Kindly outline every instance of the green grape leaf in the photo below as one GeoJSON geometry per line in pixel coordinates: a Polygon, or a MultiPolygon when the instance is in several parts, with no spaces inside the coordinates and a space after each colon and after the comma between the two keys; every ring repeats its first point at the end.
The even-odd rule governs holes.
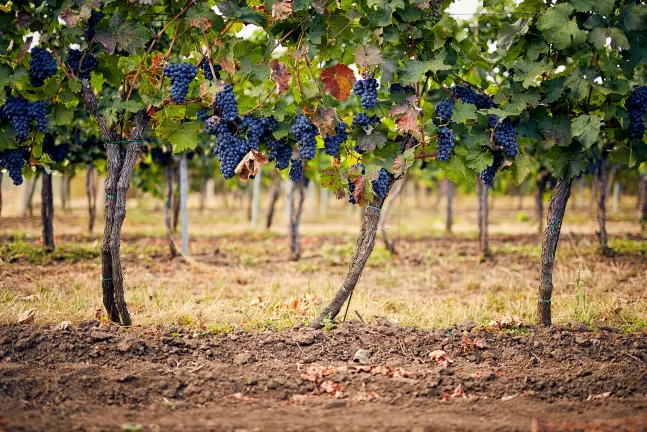
{"type": "Polygon", "coordinates": [[[527,88],[534,83],[545,73],[553,71],[553,66],[545,60],[532,62],[524,59],[517,61],[514,65],[515,73],[513,79],[514,81],[521,82],[524,88],[527,88]]]}
{"type": "Polygon", "coordinates": [[[436,54],[433,60],[427,61],[421,61],[413,59],[407,59],[403,69],[401,69],[400,77],[401,83],[416,83],[421,80],[423,75],[430,71],[435,72],[451,69],[451,65],[444,64],[444,61],[447,55],[446,51],[442,50],[436,54]]]}
{"type": "Polygon", "coordinates": [[[470,185],[475,183],[475,177],[476,173],[467,167],[463,159],[455,155],[455,156],[450,158],[449,161],[441,163],[441,166],[444,170],[446,176],[455,183],[462,184],[466,183],[470,185]]]}
{"type": "Polygon", "coordinates": [[[64,105],[60,104],[56,104],[54,108],[54,117],[56,125],[69,125],[73,123],[75,112],[71,109],[66,109],[64,105]]]}
{"type": "MultiPolygon", "coordinates": [[[[485,148],[476,151],[466,152],[465,165],[476,172],[480,172],[484,170],[493,164],[493,156],[491,152],[485,148]]],[[[461,147],[457,147],[457,151],[458,149],[461,147]]]]}
{"type": "Polygon", "coordinates": [[[471,104],[464,103],[461,101],[457,101],[454,106],[452,117],[453,121],[459,123],[463,123],[467,120],[474,120],[477,118],[476,109],[475,105],[471,104]]]}
{"type": "Polygon", "coordinates": [[[596,28],[591,31],[589,35],[589,41],[598,49],[604,49],[608,37],[611,42],[611,47],[614,49],[621,49],[626,50],[630,48],[629,42],[623,31],[617,28],[614,27],[610,28],[596,28]]]}
{"type": "Polygon", "coordinates": [[[578,138],[578,141],[587,149],[597,142],[599,138],[600,128],[602,123],[600,118],[596,115],[581,115],[571,121],[571,132],[572,136],[578,138]]]}
{"type": "Polygon", "coordinates": [[[158,138],[168,141],[172,145],[173,153],[176,154],[191,149],[195,149],[198,143],[199,134],[201,130],[199,122],[191,122],[179,123],[168,118],[155,130],[158,138]]]}
{"type": "Polygon", "coordinates": [[[603,15],[609,15],[613,11],[615,0],[572,0],[571,3],[575,9],[579,12],[596,11],[603,15]]]}
{"type": "Polygon", "coordinates": [[[515,23],[510,24],[506,22],[502,25],[499,31],[499,38],[497,42],[497,50],[507,51],[514,41],[528,32],[530,23],[532,19],[528,17],[517,20],[515,23]]]}
{"type": "Polygon", "coordinates": [[[561,3],[547,9],[537,20],[537,26],[546,40],[553,45],[559,50],[568,48],[573,44],[578,45],[583,44],[586,40],[588,32],[579,28],[576,20],[571,20],[570,16],[574,9],[569,3],[561,3]]]}
{"type": "Polygon", "coordinates": [[[622,9],[621,14],[622,19],[625,30],[630,31],[634,31],[643,30],[647,29],[647,5],[643,4],[633,4],[629,6],[626,6],[622,9]]]}
{"type": "Polygon", "coordinates": [[[518,185],[522,183],[526,178],[530,172],[531,159],[527,155],[523,154],[517,154],[513,163],[511,167],[511,172],[514,182],[518,185]]]}

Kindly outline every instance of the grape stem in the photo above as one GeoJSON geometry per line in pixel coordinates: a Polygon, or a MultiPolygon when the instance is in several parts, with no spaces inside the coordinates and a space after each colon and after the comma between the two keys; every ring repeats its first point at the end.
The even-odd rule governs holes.
{"type": "Polygon", "coordinates": [[[211,52],[211,47],[208,36],[206,30],[203,30],[203,35],[204,33],[205,40],[207,47],[207,58],[208,64],[212,74],[212,77],[215,78],[216,76],[216,72],[213,65],[212,61],[211,52]]]}
{"type": "Polygon", "coordinates": [[[178,19],[191,7],[196,3],[192,0],[189,0],[182,10],[169,21],[157,34],[149,46],[147,50],[139,64],[138,68],[134,77],[131,84],[126,100],[127,102],[130,98],[135,84],[138,79],[139,79],[144,62],[159,39],[165,32],[170,26],[170,25],[178,19]]]}
{"type": "Polygon", "coordinates": [[[263,100],[257,104],[257,105],[246,112],[242,115],[244,116],[248,115],[253,112],[257,109],[261,107],[266,101],[269,98],[273,91],[276,86],[276,83],[272,89],[270,89],[270,90],[263,100]]]}
{"type": "Polygon", "coordinates": [[[423,154],[415,155],[414,158],[415,159],[419,160],[420,159],[435,158],[438,154],[438,152],[434,152],[427,154],[423,154]]]}
{"type": "Polygon", "coordinates": [[[76,76],[80,76],[80,75],[82,71],[82,65],[85,58],[90,49],[91,44],[94,42],[96,35],[96,33],[88,43],[88,45],[87,49],[83,51],[82,55],[79,61],[78,67],[76,72],[76,76]]]}

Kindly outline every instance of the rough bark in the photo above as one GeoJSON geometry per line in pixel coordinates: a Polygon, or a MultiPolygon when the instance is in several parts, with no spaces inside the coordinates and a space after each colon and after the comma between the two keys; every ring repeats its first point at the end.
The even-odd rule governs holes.
{"type": "Polygon", "coordinates": [[[542,244],[541,265],[538,306],[537,321],[539,325],[551,326],[551,305],[553,286],[552,276],[556,251],[566,207],[571,191],[571,180],[563,179],[559,179],[555,188],[552,193],[549,203],[547,218],[547,223],[542,244]]]}
{"type": "Polygon", "coordinates": [[[33,197],[34,197],[38,179],[40,178],[40,170],[35,173],[29,184],[29,191],[27,196],[26,205],[26,210],[31,218],[33,215],[33,197]]]}
{"type": "Polygon", "coordinates": [[[647,172],[641,174],[641,187],[640,192],[641,196],[640,215],[640,223],[643,230],[647,227],[647,172]]]}
{"type": "Polygon", "coordinates": [[[164,213],[165,217],[164,219],[167,238],[170,252],[172,259],[178,255],[176,246],[174,242],[172,237],[170,212],[173,193],[173,172],[172,168],[170,164],[165,166],[166,190],[166,195],[164,207],[164,213]]]}
{"type": "Polygon", "coordinates": [[[483,183],[480,179],[477,179],[479,200],[479,250],[481,258],[489,257],[490,253],[489,249],[488,232],[488,186],[483,183]]]}
{"type": "Polygon", "coordinates": [[[41,214],[43,238],[43,243],[45,251],[53,251],[55,248],[53,226],[54,209],[53,200],[52,175],[43,169],[42,176],[41,201],[41,214]]]}
{"type": "Polygon", "coordinates": [[[607,184],[608,178],[607,153],[603,152],[595,175],[596,187],[598,195],[597,198],[597,210],[598,230],[597,232],[601,253],[606,256],[611,256],[611,250],[608,246],[608,237],[606,227],[606,201],[608,190],[607,184]]]}
{"type": "Polygon", "coordinates": [[[346,276],[342,285],[331,302],[309,326],[313,328],[319,328],[323,327],[326,321],[335,319],[344,304],[355,288],[367,261],[374,247],[380,218],[380,213],[386,199],[393,185],[397,179],[391,178],[387,187],[387,192],[384,199],[377,197],[375,201],[371,204],[371,208],[366,208],[360,230],[346,276]]]}
{"type": "Polygon", "coordinates": [[[0,216],[1,218],[2,210],[2,186],[3,174],[0,170],[0,216]]]}
{"type": "Polygon", "coordinates": [[[90,235],[93,231],[96,217],[97,197],[96,174],[96,169],[93,164],[88,164],[86,172],[86,191],[88,202],[88,213],[89,215],[88,228],[90,235]]]}
{"type": "Polygon", "coordinates": [[[395,247],[395,240],[388,240],[386,225],[388,218],[389,213],[397,198],[401,195],[405,188],[407,181],[407,176],[405,176],[398,184],[392,195],[390,200],[386,204],[383,209],[379,227],[382,234],[382,238],[384,242],[386,248],[392,255],[397,255],[397,251],[395,247]]]}
{"type": "Polygon", "coordinates": [[[453,217],[453,205],[454,189],[455,185],[452,181],[447,178],[444,179],[445,185],[445,190],[447,199],[446,216],[446,233],[452,233],[453,217]]]}
{"type": "Polygon", "coordinates": [[[301,254],[301,245],[299,233],[299,229],[305,196],[305,191],[304,180],[292,184],[290,192],[290,223],[289,227],[290,235],[290,260],[295,261],[299,261],[301,254]],[[295,199],[295,194],[298,190],[299,195],[298,204],[295,199]]]}
{"type": "Polygon", "coordinates": [[[274,169],[272,172],[272,186],[270,192],[270,197],[266,220],[266,229],[270,229],[272,224],[275,210],[275,207],[279,197],[280,192],[281,180],[279,176],[274,169]]]}
{"type": "Polygon", "coordinates": [[[549,176],[547,172],[542,172],[537,176],[536,185],[536,215],[538,223],[538,232],[541,234],[543,231],[543,209],[544,195],[549,176]]]}

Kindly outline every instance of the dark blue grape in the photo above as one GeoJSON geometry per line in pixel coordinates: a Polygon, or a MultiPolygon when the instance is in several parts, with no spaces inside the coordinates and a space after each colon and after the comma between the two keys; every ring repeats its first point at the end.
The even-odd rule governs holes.
{"type": "Polygon", "coordinates": [[[490,115],[489,120],[489,127],[494,129],[494,140],[495,144],[502,147],[505,154],[510,158],[514,158],[518,151],[516,136],[516,128],[511,121],[507,118],[500,123],[498,123],[499,118],[494,115],[490,115]]]}
{"type": "Polygon", "coordinates": [[[304,164],[303,160],[299,159],[297,160],[292,160],[288,174],[291,181],[297,183],[303,179],[304,171],[304,164]]]}
{"type": "Polygon", "coordinates": [[[447,161],[450,157],[451,151],[454,146],[456,138],[456,134],[451,130],[444,126],[437,130],[437,153],[436,160],[443,162],[447,161]]]}
{"type": "Polygon", "coordinates": [[[356,81],[353,86],[353,94],[360,96],[360,103],[364,109],[370,109],[376,105],[378,92],[377,90],[378,86],[378,82],[373,78],[368,78],[356,81]]]}
{"type": "Polygon", "coordinates": [[[435,113],[436,119],[434,119],[434,123],[438,125],[443,124],[447,124],[450,122],[453,112],[453,108],[455,103],[454,99],[450,98],[446,98],[438,104],[435,108],[435,113]]]}
{"type": "Polygon", "coordinates": [[[203,108],[199,110],[197,114],[197,118],[202,121],[206,121],[211,116],[206,108],[203,108]]]}
{"type": "Polygon", "coordinates": [[[265,121],[261,118],[257,119],[251,116],[245,116],[239,126],[239,133],[245,133],[246,135],[247,141],[250,147],[255,150],[258,151],[259,144],[261,139],[265,132],[265,121]]]}
{"type": "MultiPolygon", "coordinates": [[[[204,75],[206,79],[211,80],[213,80],[213,74],[211,70],[211,68],[209,64],[209,60],[206,58],[201,61],[199,65],[202,70],[204,75]]],[[[214,64],[213,67],[215,74],[216,78],[220,80],[220,72],[222,68],[220,64],[214,64]]]]}
{"type": "Polygon", "coordinates": [[[306,160],[310,160],[314,158],[316,154],[316,137],[318,133],[317,127],[311,122],[309,118],[302,114],[300,114],[295,117],[294,122],[291,128],[291,131],[296,140],[299,145],[299,150],[302,156],[306,160]]]}
{"type": "Polygon", "coordinates": [[[96,33],[96,29],[99,23],[105,16],[102,12],[96,10],[92,10],[90,18],[88,19],[88,23],[87,28],[85,32],[85,36],[88,43],[93,39],[96,33]]]}
{"type": "Polygon", "coordinates": [[[3,115],[11,124],[15,130],[16,138],[21,142],[25,140],[29,137],[29,128],[32,121],[34,121],[36,129],[41,132],[45,132],[47,128],[46,110],[49,103],[48,101],[43,101],[27,102],[23,97],[9,97],[3,107],[3,115]]]}
{"type": "Polygon", "coordinates": [[[324,138],[325,154],[332,156],[336,156],[340,154],[340,148],[342,144],[346,141],[348,137],[347,129],[347,125],[344,121],[340,121],[335,128],[335,135],[328,135],[324,138]]]}
{"type": "Polygon", "coordinates": [[[231,122],[235,121],[238,117],[238,107],[233,88],[230,84],[226,84],[221,92],[216,95],[215,105],[220,111],[222,117],[226,120],[231,122]]]}
{"type": "Polygon", "coordinates": [[[411,85],[402,86],[400,83],[394,83],[389,87],[389,91],[390,93],[399,92],[404,92],[408,94],[415,94],[415,90],[413,86],[411,85]]]}
{"type": "Polygon", "coordinates": [[[190,61],[178,64],[170,64],[163,69],[164,76],[170,77],[172,98],[175,103],[183,103],[189,91],[189,84],[197,76],[197,69],[190,61]]]}
{"type": "Polygon", "coordinates": [[[83,59],[83,63],[79,69],[79,64],[83,56],[83,52],[79,50],[75,49],[70,49],[68,53],[67,62],[70,68],[73,75],[77,76],[81,79],[89,79],[92,70],[93,70],[98,66],[98,62],[93,54],[86,52],[83,59]]]}
{"type": "Polygon", "coordinates": [[[475,105],[477,109],[488,109],[494,107],[495,103],[487,96],[483,94],[475,92],[472,88],[466,85],[465,85],[452,88],[452,93],[455,97],[463,102],[475,105]]]}
{"type": "Polygon", "coordinates": [[[380,121],[379,117],[375,115],[369,117],[364,113],[359,113],[354,116],[351,127],[359,126],[365,129],[380,121]]]}
{"type": "Polygon", "coordinates": [[[224,134],[233,134],[230,126],[227,122],[223,121],[215,116],[213,116],[206,119],[205,122],[204,131],[209,135],[214,135],[216,136],[224,134]]]}
{"type": "Polygon", "coordinates": [[[220,169],[221,173],[225,179],[231,179],[235,174],[235,169],[248,151],[248,144],[243,140],[228,132],[226,133],[217,134],[216,145],[214,152],[220,162],[220,169]]]}
{"type": "Polygon", "coordinates": [[[634,90],[627,100],[626,105],[630,118],[629,129],[628,133],[630,138],[641,139],[645,133],[646,127],[644,119],[645,113],[647,113],[647,86],[640,86],[634,90]]]}
{"type": "Polygon", "coordinates": [[[278,140],[271,138],[266,141],[265,143],[268,150],[268,161],[275,161],[275,167],[279,170],[283,170],[290,165],[291,158],[293,150],[287,143],[285,139],[278,140]]]}
{"type": "Polygon", "coordinates": [[[495,176],[501,166],[503,162],[503,154],[499,151],[493,152],[493,164],[480,173],[479,177],[484,184],[491,187],[493,186],[495,176]]]}
{"type": "Polygon", "coordinates": [[[29,74],[31,84],[35,87],[42,87],[45,79],[56,74],[58,70],[57,63],[48,50],[35,47],[31,51],[31,56],[29,74]]]}
{"type": "Polygon", "coordinates": [[[383,167],[379,173],[378,179],[372,181],[372,188],[374,192],[379,198],[384,199],[386,196],[389,180],[388,173],[383,167]]]}
{"type": "Polygon", "coordinates": [[[43,152],[49,155],[51,160],[55,163],[59,163],[64,161],[68,152],[69,148],[69,144],[65,143],[65,144],[56,145],[54,138],[51,134],[46,134],[43,140],[42,147],[43,152]]]}
{"type": "Polygon", "coordinates": [[[14,185],[18,186],[23,183],[22,170],[26,164],[25,159],[24,149],[11,149],[0,152],[0,166],[8,170],[9,176],[12,180],[14,185]]]}

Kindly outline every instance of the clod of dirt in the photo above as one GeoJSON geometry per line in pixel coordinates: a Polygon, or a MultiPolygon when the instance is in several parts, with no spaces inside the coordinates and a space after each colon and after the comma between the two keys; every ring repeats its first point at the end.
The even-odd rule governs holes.
{"type": "Polygon", "coordinates": [[[97,342],[104,341],[112,338],[113,336],[109,333],[102,331],[96,330],[94,330],[90,332],[90,336],[92,340],[92,341],[97,342]]]}
{"type": "Polygon", "coordinates": [[[369,364],[370,351],[369,351],[365,349],[360,349],[355,352],[355,353],[353,357],[353,362],[359,364],[365,365],[369,364]]]}
{"type": "Polygon", "coordinates": [[[241,353],[236,355],[233,360],[234,365],[241,365],[246,364],[250,362],[253,356],[249,353],[245,352],[246,353],[241,353]]]}
{"type": "Polygon", "coordinates": [[[66,330],[70,328],[72,324],[70,321],[63,321],[57,325],[54,330],[59,331],[66,330]]]}

